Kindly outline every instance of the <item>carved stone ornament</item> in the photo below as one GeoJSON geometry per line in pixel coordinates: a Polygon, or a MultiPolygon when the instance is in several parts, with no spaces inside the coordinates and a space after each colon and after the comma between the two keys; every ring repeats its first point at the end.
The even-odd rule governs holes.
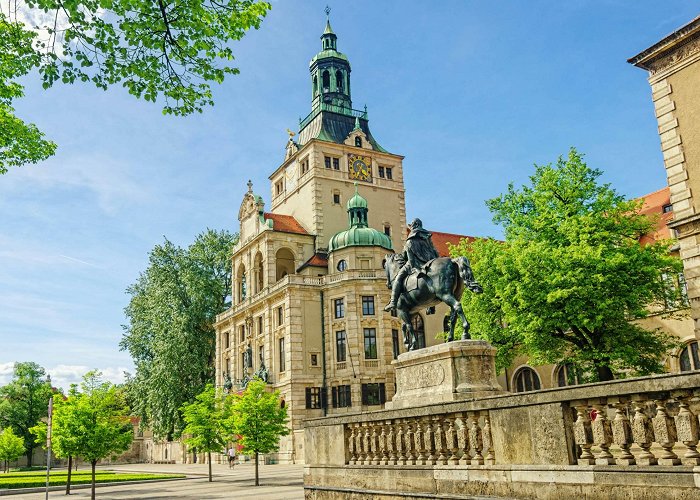
{"type": "Polygon", "coordinates": [[[649,64],[650,74],[652,75],[671,68],[686,59],[700,52],[700,37],[696,37],[677,48],[667,55],[663,56],[649,64]]]}

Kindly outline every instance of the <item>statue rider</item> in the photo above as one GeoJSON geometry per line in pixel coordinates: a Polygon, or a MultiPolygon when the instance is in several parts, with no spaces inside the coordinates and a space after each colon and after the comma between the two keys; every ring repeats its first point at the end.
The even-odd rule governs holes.
{"type": "Polygon", "coordinates": [[[397,301],[402,291],[404,279],[414,271],[421,271],[428,262],[439,257],[438,253],[432,242],[431,233],[423,229],[421,220],[417,218],[409,224],[410,232],[407,238],[403,253],[405,259],[405,263],[400,270],[393,282],[392,289],[391,299],[384,309],[386,311],[394,311],[396,308],[397,301]]]}

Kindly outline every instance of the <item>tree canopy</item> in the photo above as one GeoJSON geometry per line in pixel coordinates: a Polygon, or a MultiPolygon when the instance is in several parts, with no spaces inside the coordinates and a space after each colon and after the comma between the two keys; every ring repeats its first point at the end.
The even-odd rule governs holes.
{"type": "Polygon", "coordinates": [[[234,394],[233,410],[230,419],[230,427],[235,434],[239,435],[238,444],[242,447],[241,453],[255,456],[255,485],[259,486],[258,467],[258,458],[260,453],[270,453],[278,450],[280,437],[288,435],[290,431],[287,425],[287,408],[280,404],[279,391],[267,392],[265,382],[254,378],[247,386],[242,394],[234,394]]]}
{"type": "Polygon", "coordinates": [[[240,40],[249,29],[258,27],[271,6],[268,2],[249,0],[197,0],[186,2],[167,0],[146,1],[118,0],[79,0],[68,2],[57,0],[27,0],[23,2],[7,2],[8,11],[0,10],[0,174],[6,172],[8,167],[42,160],[54,153],[56,145],[46,139],[36,126],[25,123],[14,115],[13,100],[23,96],[23,88],[18,79],[37,68],[45,89],[60,81],[64,83],[89,82],[105,90],[111,85],[120,84],[136,97],[155,102],[159,97],[164,100],[163,113],[183,115],[202,111],[203,107],[213,104],[211,82],[222,83],[226,75],[240,72],[232,63],[234,57],[230,42],[240,40]]]}
{"type": "Polygon", "coordinates": [[[23,438],[28,465],[32,466],[32,457],[36,444],[30,429],[48,414],[48,406],[49,400],[54,392],[44,369],[36,363],[30,362],[17,362],[14,366],[12,379],[7,385],[0,387],[0,427],[5,429],[9,427],[13,428],[16,434],[23,438]]]}
{"type": "Polygon", "coordinates": [[[225,231],[206,230],[188,248],[181,248],[166,239],[163,244],[155,246],[150,253],[148,267],[127,291],[131,298],[125,312],[128,320],[120,346],[132,355],[137,372],[127,380],[127,394],[133,410],[153,431],[156,437],[172,439],[179,436],[184,426],[181,410],[183,404],[193,401],[214,378],[215,335],[213,325],[216,315],[227,309],[231,283],[231,253],[238,236],[225,231]]]}
{"type": "Polygon", "coordinates": [[[514,355],[524,353],[537,363],[570,363],[595,380],[609,380],[616,374],[648,374],[663,371],[662,359],[677,342],[660,330],[651,330],[634,321],[648,316],[651,307],[668,299],[670,290],[662,275],[678,276],[682,269],[681,261],[669,254],[670,242],[662,241],[643,246],[638,242],[641,236],[651,231],[656,221],[640,212],[641,202],[625,199],[609,185],[600,182],[601,171],[587,166],[578,152],[573,148],[566,158],[560,157],[554,165],[536,166],[528,185],[517,188],[510,184],[506,193],[486,202],[496,221],[505,228],[505,242],[478,239],[471,245],[465,241],[451,250],[456,255],[468,252],[475,275],[484,288],[484,294],[464,294],[463,303],[474,330],[490,340],[499,348],[499,366],[508,366],[514,355]]]}
{"type": "Polygon", "coordinates": [[[24,453],[25,449],[23,439],[14,433],[11,427],[8,427],[0,432],[0,463],[2,463],[3,471],[7,471],[9,468],[9,462],[17,459],[24,453]]]}
{"type": "Polygon", "coordinates": [[[224,450],[228,442],[232,440],[234,436],[227,425],[227,420],[230,416],[230,404],[225,395],[217,391],[211,384],[207,384],[203,392],[197,395],[194,402],[183,405],[182,410],[183,418],[186,425],[183,431],[185,438],[185,443],[199,451],[208,453],[209,481],[212,482],[211,452],[224,450]]]}

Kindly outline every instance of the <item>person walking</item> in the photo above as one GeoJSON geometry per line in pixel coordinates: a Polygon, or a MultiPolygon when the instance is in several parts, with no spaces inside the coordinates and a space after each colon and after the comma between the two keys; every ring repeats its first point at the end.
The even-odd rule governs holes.
{"type": "Polygon", "coordinates": [[[236,455],[235,450],[233,446],[232,446],[228,449],[227,456],[228,454],[229,469],[233,469],[235,465],[236,455]]]}

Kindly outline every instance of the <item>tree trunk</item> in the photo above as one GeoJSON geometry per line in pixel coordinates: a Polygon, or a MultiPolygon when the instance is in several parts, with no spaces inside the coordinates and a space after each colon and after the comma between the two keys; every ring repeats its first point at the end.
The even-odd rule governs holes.
{"type": "Polygon", "coordinates": [[[66,490],[65,495],[70,495],[71,476],[72,470],[73,459],[72,455],[69,455],[68,460],[68,469],[66,485],[66,490]]]}
{"type": "Polygon", "coordinates": [[[95,476],[96,460],[92,460],[91,463],[92,476],[91,493],[91,500],[95,500],[95,494],[96,496],[95,487],[95,476]]]}
{"type": "Polygon", "coordinates": [[[207,454],[208,465],[209,477],[209,482],[212,482],[212,468],[211,455],[211,451],[208,451],[207,454]]]}
{"type": "Polygon", "coordinates": [[[257,450],[255,453],[255,486],[259,486],[259,479],[258,460],[259,456],[257,450]]]}
{"type": "Polygon", "coordinates": [[[33,463],[33,448],[28,448],[28,450],[26,454],[27,460],[27,467],[30,468],[32,467],[33,463]]]}

